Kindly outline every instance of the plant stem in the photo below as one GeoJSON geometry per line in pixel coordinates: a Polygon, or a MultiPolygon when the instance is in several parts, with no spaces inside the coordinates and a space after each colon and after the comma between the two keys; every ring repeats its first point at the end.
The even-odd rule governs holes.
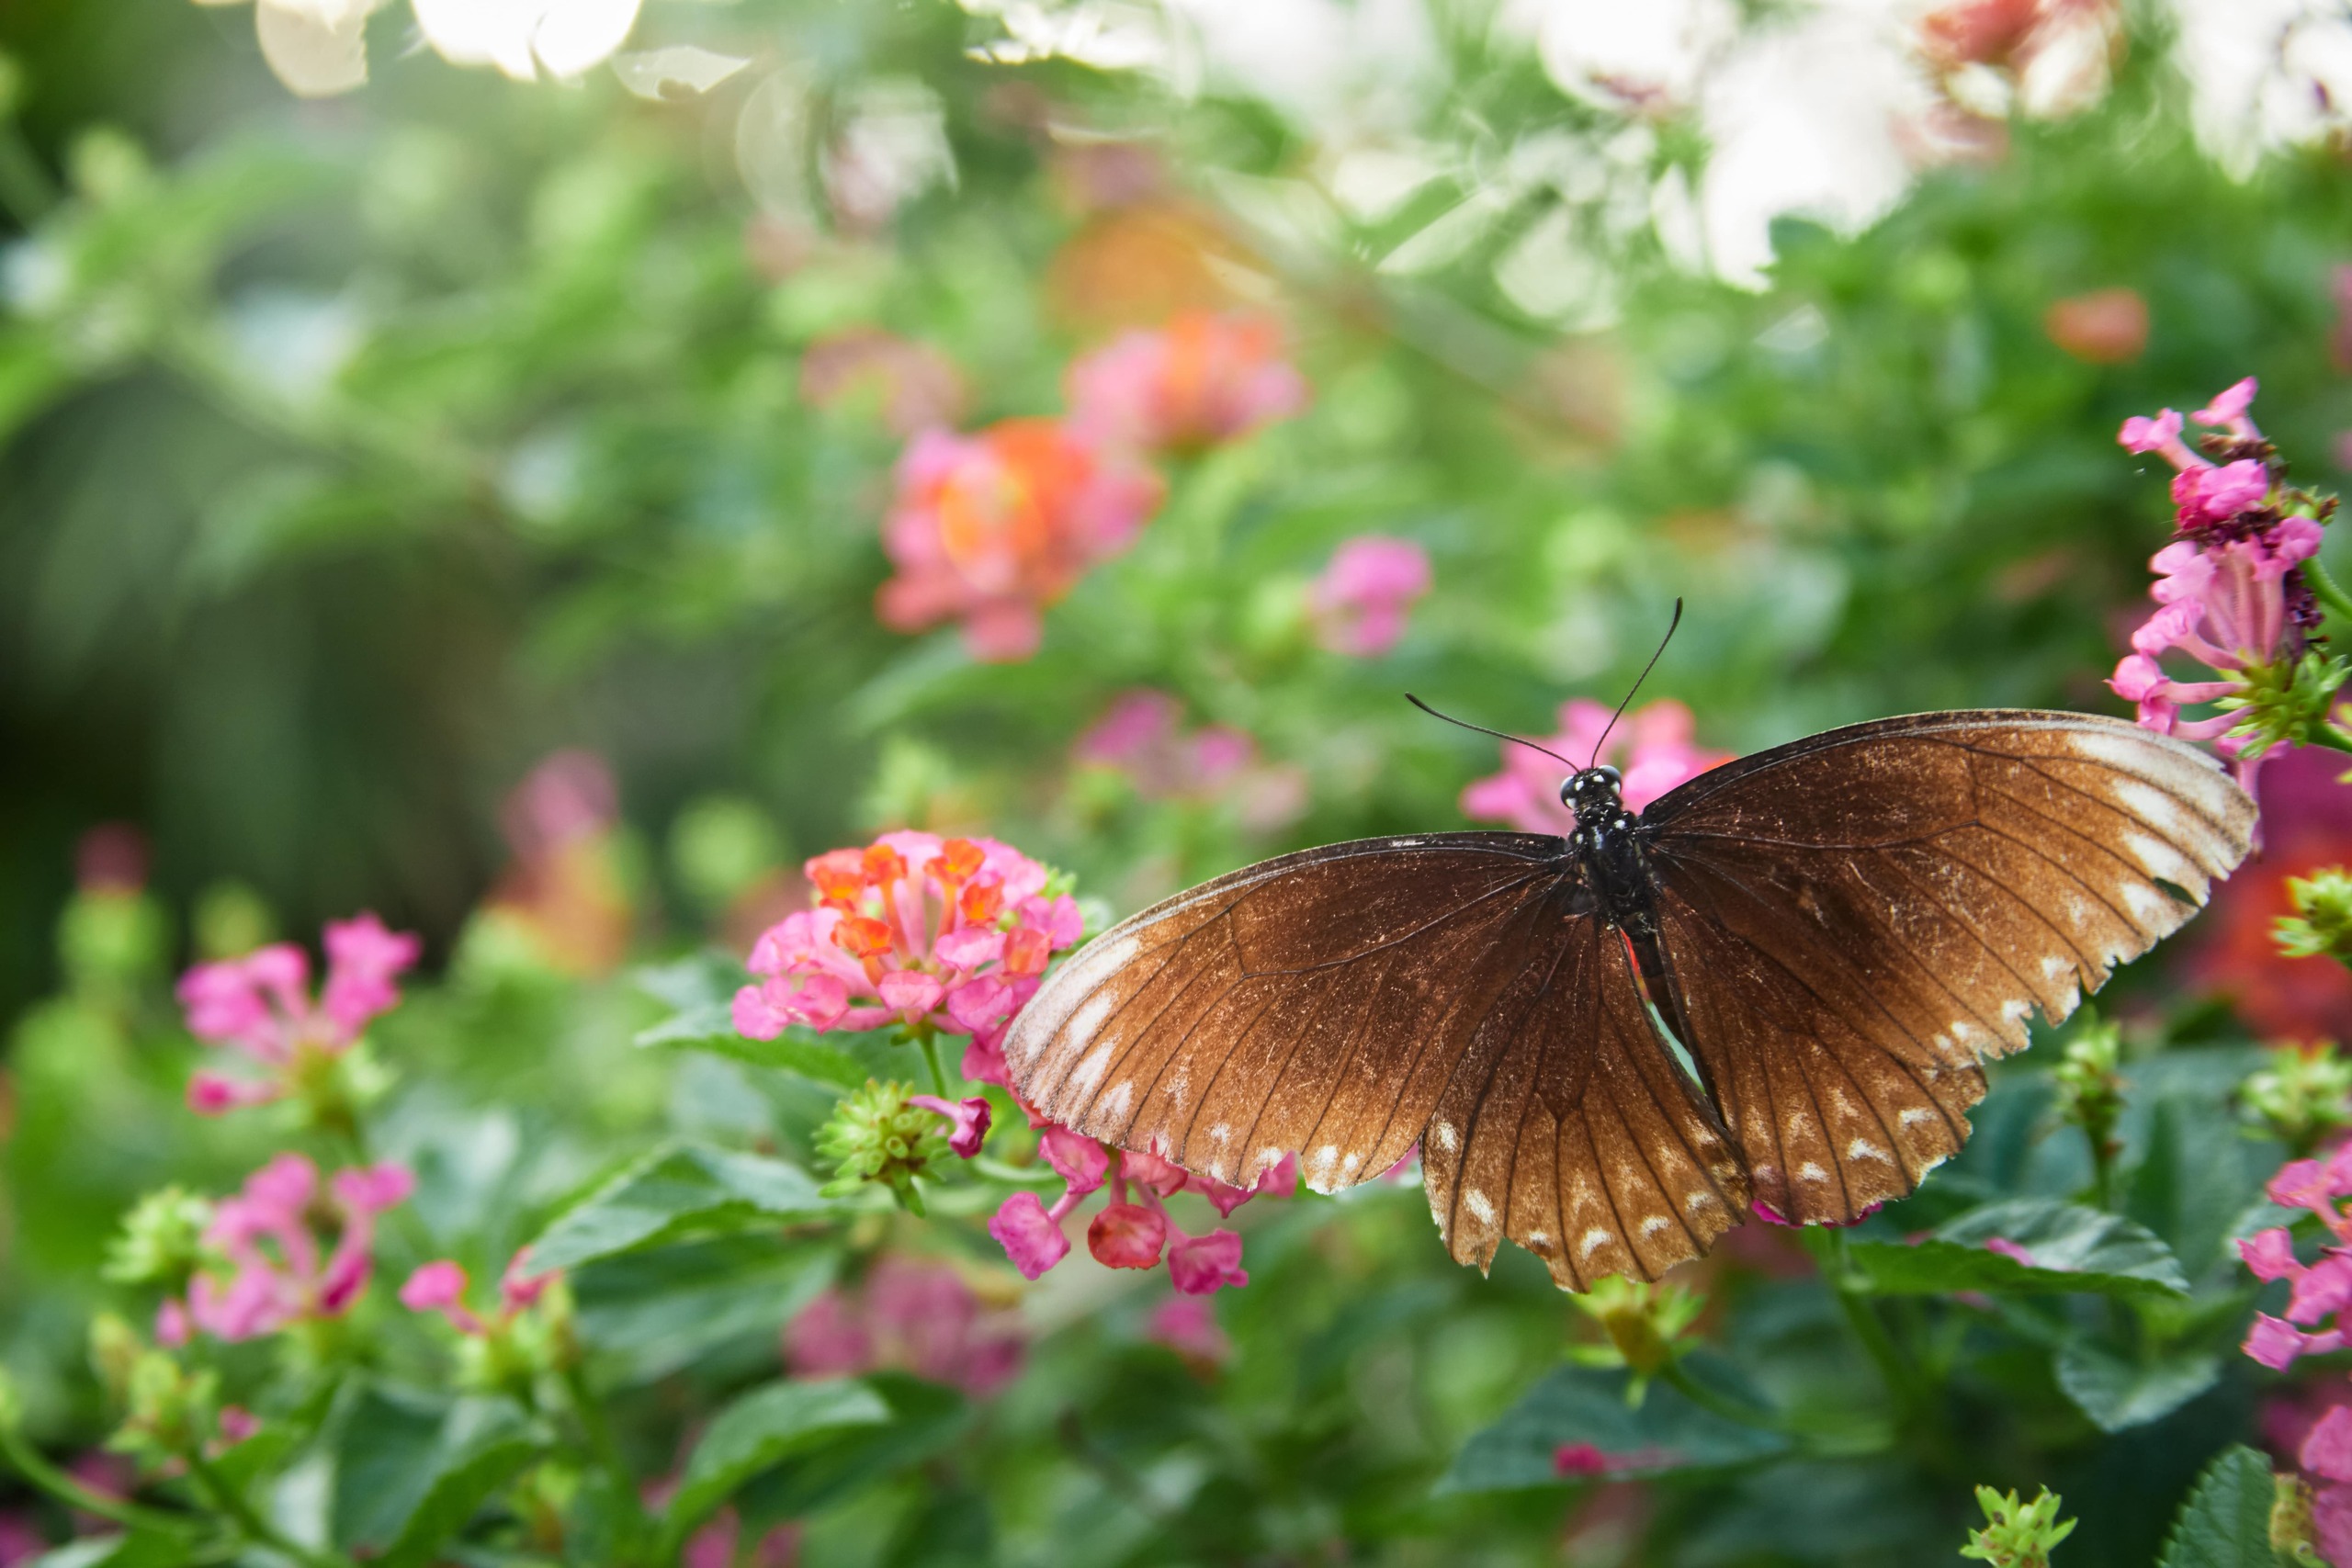
{"type": "Polygon", "coordinates": [[[595,1461],[605,1470],[628,1517],[629,1539],[624,1560],[634,1562],[650,1521],[638,1489],[602,1407],[588,1386],[582,1365],[575,1359],[562,1369],[560,1382],[595,1461]]]}
{"type": "Polygon", "coordinates": [[[198,1449],[183,1454],[189,1474],[249,1540],[274,1550],[312,1568],[353,1568],[352,1561],[340,1553],[308,1547],[293,1540],[254,1507],[250,1501],[223,1477],[198,1449]]]}
{"type": "Polygon", "coordinates": [[[2332,724],[2324,724],[2314,728],[2311,734],[2311,744],[2345,752],[2352,752],[2352,736],[2332,724]]]}
{"type": "Polygon", "coordinates": [[[12,1426],[0,1426],[0,1454],[5,1454],[11,1467],[32,1484],[72,1507],[127,1527],[191,1537],[201,1528],[198,1520],[96,1493],[51,1463],[12,1426]]]}
{"type": "Polygon", "coordinates": [[[1752,1406],[1711,1389],[1691,1376],[1677,1360],[1669,1359],[1657,1370],[1657,1377],[1698,1406],[1720,1417],[1744,1427],[1784,1434],[1790,1429],[1775,1412],[1752,1406]]]}
{"type": "Polygon", "coordinates": [[[942,1099],[953,1099],[941,1064],[935,1032],[926,1026],[920,1037],[920,1042],[928,1067],[933,1092],[942,1099]]]}
{"type": "Polygon", "coordinates": [[[2335,581],[2315,557],[2300,563],[2305,580],[2323,606],[2333,615],[2352,626],[2352,599],[2335,581]]]}

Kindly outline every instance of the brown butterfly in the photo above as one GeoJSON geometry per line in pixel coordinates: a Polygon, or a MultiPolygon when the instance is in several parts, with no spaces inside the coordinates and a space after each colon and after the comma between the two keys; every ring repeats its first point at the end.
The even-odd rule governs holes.
{"type": "Polygon", "coordinates": [[[1110,930],[1050,978],[1015,1021],[1005,1047],[1021,1092],[1050,1118],[1242,1188],[1293,1150],[1310,1186],[1329,1192],[1383,1172],[1419,1144],[1431,1213],[1455,1259],[1486,1268],[1505,1235],[1536,1254],[1570,1290],[1611,1273],[1649,1279],[1706,1249],[1756,1202],[1793,1222],[1841,1224],[1906,1192],[1966,1140],[1986,1060],[2024,1047],[2031,1012],[2059,1021],[2114,970],[2183,924],[2248,851],[2255,805],[2211,760],[2185,743],[2109,718],[2059,712],[1984,710],[1917,715],[1834,729],[1717,767],[1630,814],[1611,767],[1574,767],[1561,792],[1577,824],[1569,838],[1476,830],[1352,841],[1270,859],[1176,896],[1110,930]]]}

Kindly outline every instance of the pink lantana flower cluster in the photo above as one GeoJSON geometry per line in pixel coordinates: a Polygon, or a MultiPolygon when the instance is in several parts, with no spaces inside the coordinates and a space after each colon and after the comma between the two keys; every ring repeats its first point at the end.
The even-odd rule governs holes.
{"type": "Polygon", "coordinates": [[[883,1368],[899,1369],[960,1389],[976,1399],[996,1393],[1019,1373],[1027,1342],[1014,1314],[989,1309],[954,1267],[892,1254],[878,1260],[857,1286],[831,1288],[818,1296],[786,1326],[783,1338],[786,1361],[796,1377],[858,1376],[883,1368]]]}
{"type": "Polygon", "coordinates": [[[1432,576],[1427,553],[1419,543],[1369,534],[1346,541],[1335,553],[1326,570],[1308,587],[1307,608],[1320,641],[1329,649],[1355,658],[1374,658],[1390,651],[1404,637],[1409,608],[1430,590],[1432,576]]]}
{"type": "Polygon", "coordinates": [[[948,620],[959,621],[971,656],[986,661],[1019,661],[1033,656],[1042,641],[1042,610],[1064,597],[1090,570],[1127,549],[1160,501],[1165,488],[1158,476],[1131,457],[1085,439],[1060,420],[1009,419],[970,436],[935,428],[915,437],[898,465],[896,501],[884,525],[884,543],[897,573],[877,591],[876,614],[892,629],[911,633],[948,620]]]}
{"type": "Polygon", "coordinates": [[[187,1103],[199,1114],[217,1115],[238,1107],[274,1101],[309,1088],[356,1043],[371,1021],[401,999],[396,978],[417,961],[422,946],[416,936],[390,931],[370,912],[347,920],[327,922],[323,938],[329,970],[317,999],[311,995],[309,957],[300,946],[276,943],[237,959],[200,964],[185,973],[176,988],[187,1028],[199,1041],[238,1051],[265,1070],[260,1078],[198,1070],[189,1080],[187,1103]]]}
{"type": "Polygon", "coordinates": [[[165,1301],[157,1318],[157,1338],[167,1345],[184,1345],[197,1330],[231,1342],[253,1338],[300,1323],[340,1317],[360,1298],[372,1276],[376,1218],[409,1198],[415,1181],[408,1168],[394,1163],[343,1168],[322,1182],[317,1165],[300,1154],[282,1153],[251,1176],[238,1194],[218,1201],[203,1241],[218,1258],[191,1280],[185,1300],[165,1301]]]}
{"type": "Polygon", "coordinates": [[[1001,1063],[1001,1040],[1013,1012],[1034,994],[1051,955],[1075,945],[1084,923],[1073,897],[1048,892],[1048,870],[1002,842],[897,830],[866,848],[835,850],[805,863],[818,898],[817,908],[790,915],[759,937],[747,965],[761,980],[738,991],[732,1009],[736,1028],[748,1038],[773,1039],[796,1023],[815,1030],[871,1030],[895,1022],[910,1030],[968,1036],[978,1061],[1001,1063]]]}
{"type": "Polygon", "coordinates": [[[1148,460],[1156,454],[1191,451],[1233,438],[1305,406],[1306,382],[1283,356],[1279,328],[1261,317],[1182,314],[1159,331],[1130,333],[1073,364],[1067,381],[1071,412],[1066,418],[1013,418],[969,434],[933,427],[913,435],[898,466],[895,500],[883,526],[884,544],[896,572],[877,592],[876,613],[886,626],[907,633],[956,620],[974,659],[1017,662],[1034,655],[1043,640],[1042,611],[1066,595],[1090,570],[1127,549],[1165,497],[1166,483],[1148,460]]]}
{"type": "Polygon", "coordinates": [[[1285,356],[1280,322],[1260,313],[1182,311],[1156,331],[1132,331],[1071,364],[1067,388],[1073,428],[1104,446],[1140,451],[1190,452],[1238,438],[1265,424],[1299,413],[1308,402],[1308,384],[1285,356]]]}
{"type": "MultiPolygon", "coordinates": [[[[1621,798],[1634,812],[1689,779],[1730,759],[1732,754],[1702,749],[1694,744],[1695,723],[1688,707],[1668,699],[1654,702],[1621,719],[1605,753],[1594,755],[1611,719],[1611,709],[1590,699],[1574,699],[1559,709],[1560,731],[1538,743],[1573,761],[1590,757],[1622,770],[1621,798]]],[[[1566,835],[1574,829],[1574,814],[1560,801],[1560,764],[1528,747],[1502,747],[1503,772],[1466,785],[1460,798],[1461,810],[1473,819],[1505,822],[1525,832],[1566,835]]]]}
{"type": "Polygon", "coordinates": [[[2175,540],[2151,558],[2156,611],[2136,633],[2108,684],[2135,705],[2143,728],[2212,743],[2233,761],[2241,784],[2251,789],[2262,759],[2277,746],[2307,738],[2308,727],[2323,718],[2332,691],[2299,690],[2298,666],[2321,614],[2304,567],[2317,552],[2335,503],[2284,486],[2274,450],[2247,415],[2257,383],[2247,377],[2190,416],[2211,432],[2200,441],[2211,457],[2192,451],[2183,439],[2184,418],[2171,408],[2124,422],[2118,441],[2132,453],[2159,455],[2174,466],[2175,540]],[[2205,667],[2208,679],[2175,680],[2160,661],[2177,652],[2205,667]],[[2215,703],[2221,711],[2199,720],[2182,717],[2183,706],[2215,703]]]}
{"type": "Polygon", "coordinates": [[[1040,1128],[1039,1152],[1066,1186],[1063,1194],[1049,1207],[1033,1191],[1018,1191],[1004,1201],[988,1228],[1023,1276],[1035,1280],[1061,1262],[1071,1249],[1062,1224],[1085,1197],[1108,1186],[1110,1201],[1088,1225],[1087,1247],[1097,1261],[1112,1269],[1150,1269],[1165,1261],[1174,1289],[1186,1295],[1206,1295],[1223,1287],[1247,1285],[1240,1235],[1221,1226],[1201,1235],[1190,1235],[1175,1224],[1163,1201],[1189,1189],[1202,1195],[1223,1217],[1261,1192],[1287,1197],[1296,1190],[1297,1169],[1294,1155],[1263,1172],[1253,1189],[1238,1189],[1190,1172],[1150,1152],[1114,1149],[1066,1127],[1039,1119],[1032,1111],[1032,1122],[1040,1128]]]}

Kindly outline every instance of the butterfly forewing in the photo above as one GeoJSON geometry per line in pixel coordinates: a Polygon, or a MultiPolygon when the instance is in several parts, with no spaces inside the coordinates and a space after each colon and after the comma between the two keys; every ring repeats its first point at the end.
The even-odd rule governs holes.
{"type": "Polygon", "coordinates": [[[1286,1152],[1297,1152],[1310,1184],[1331,1190],[1386,1169],[1418,1140],[1475,1020],[1516,974],[1527,932],[1561,882],[1560,840],[1525,834],[1466,833],[1340,844],[1261,863],[1161,903],[1090,942],[1021,1012],[1005,1047],[1024,1095],[1054,1120],[1122,1146],[1151,1150],[1223,1181],[1246,1187],[1286,1152]]]}
{"type": "Polygon", "coordinates": [[[2254,806],[2209,760],[2188,746],[2117,721],[2076,715],[1994,711],[1919,716],[1830,732],[1716,769],[1658,800],[1645,816],[1668,992],[1659,1002],[1700,1063],[1764,1202],[1792,1220],[1840,1223],[1911,1188],[1968,1135],[1964,1112],[1984,1092],[1979,1061],[2024,1046],[2030,1014],[2061,1020],[2117,965],[2178,927],[2247,851],[2254,806]]]}

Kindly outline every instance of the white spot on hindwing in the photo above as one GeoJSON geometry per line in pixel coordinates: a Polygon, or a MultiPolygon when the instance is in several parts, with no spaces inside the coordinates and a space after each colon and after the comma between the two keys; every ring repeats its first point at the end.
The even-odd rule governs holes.
{"type": "Polygon", "coordinates": [[[1579,1241],[1577,1249],[1580,1258],[1588,1258],[1596,1251],[1614,1239],[1614,1234],[1607,1228],[1594,1227],[1585,1232],[1579,1241]]]}
{"type": "Polygon", "coordinates": [[[1103,1096],[1098,1106],[1099,1114],[1109,1119],[1115,1120],[1124,1116],[1129,1109],[1133,1099],[1133,1085],[1131,1080],[1122,1080],[1103,1096]]]}
{"type": "Polygon", "coordinates": [[[1080,1089],[1091,1089],[1101,1078],[1107,1066],[1110,1052],[1109,1044],[1097,1047],[1083,1056],[1071,1071],[1070,1083],[1080,1089]]]}
{"type": "Polygon", "coordinates": [[[1464,1192],[1464,1203],[1482,1224],[1489,1224],[1493,1221],[1495,1213],[1492,1203],[1481,1190],[1475,1189],[1465,1189],[1464,1192]]]}
{"type": "Polygon", "coordinates": [[[1457,1131],[1452,1123],[1442,1122],[1435,1124],[1434,1131],[1438,1145],[1443,1152],[1453,1153],[1459,1146],[1457,1131]]]}

